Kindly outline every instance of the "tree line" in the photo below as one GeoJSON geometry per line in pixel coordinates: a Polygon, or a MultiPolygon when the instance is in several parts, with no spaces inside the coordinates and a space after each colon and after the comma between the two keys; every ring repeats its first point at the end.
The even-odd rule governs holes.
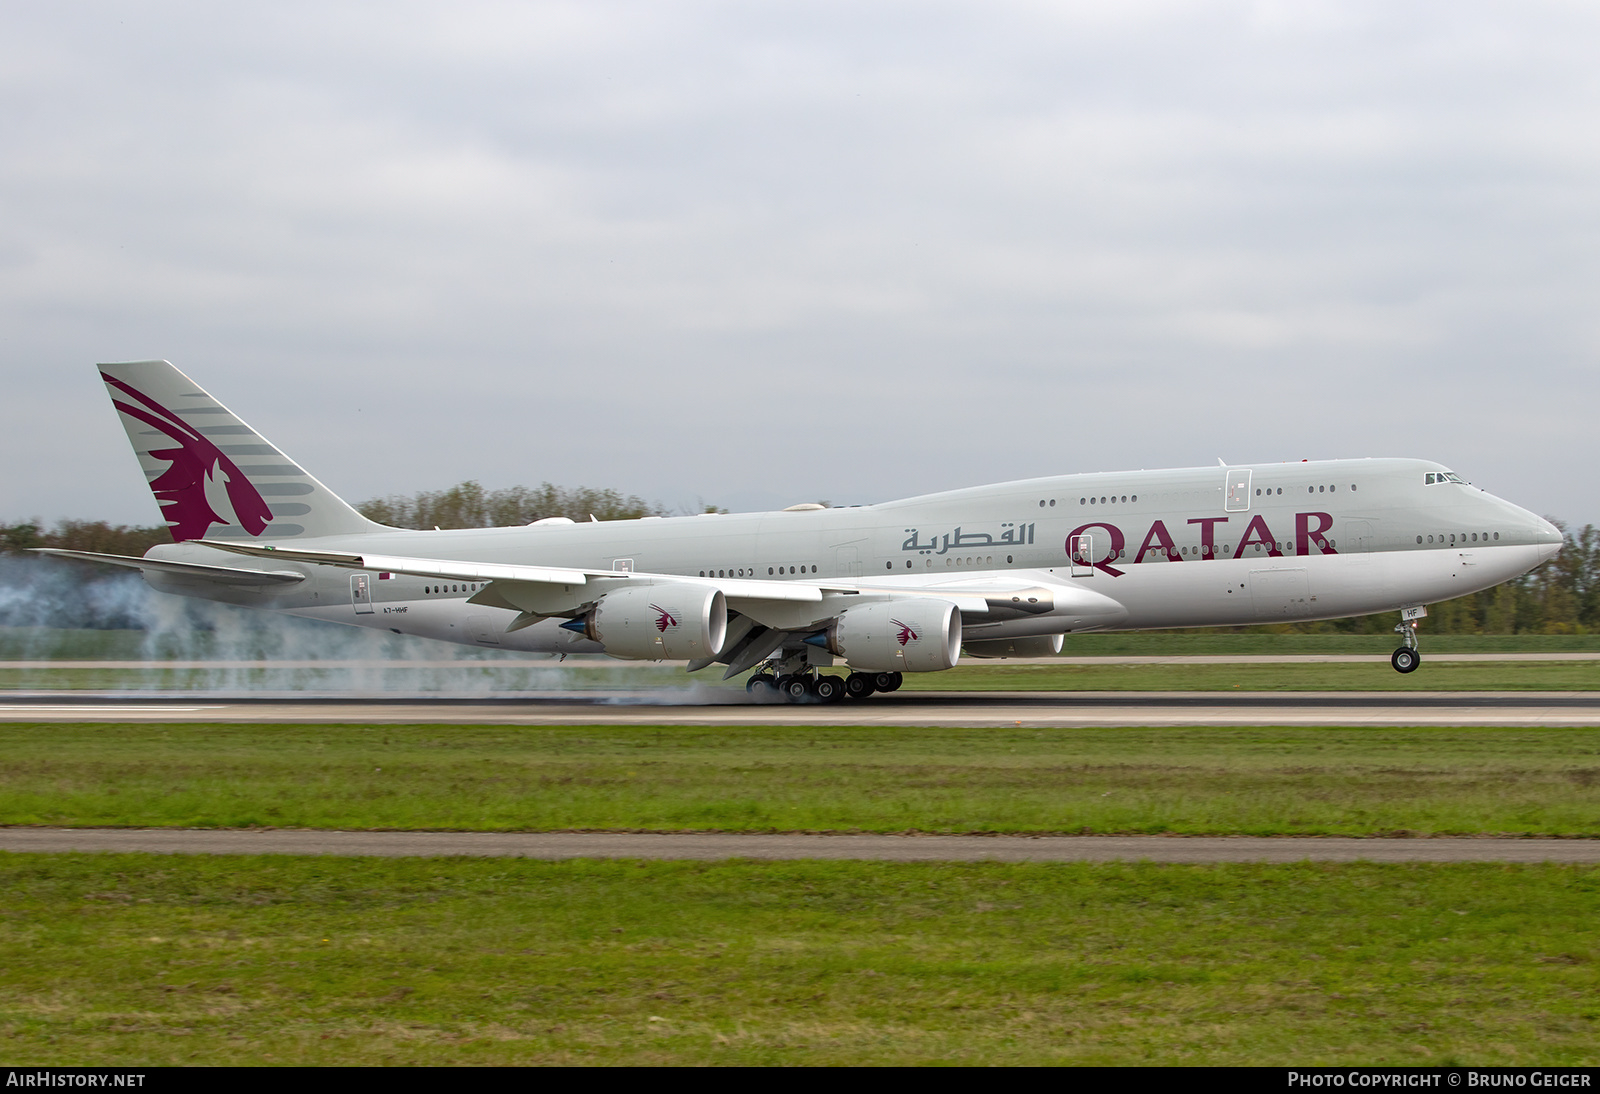
{"type": "MultiPolygon", "coordinates": [[[[1520,577],[1492,589],[1430,606],[1427,632],[1444,634],[1600,634],[1600,529],[1591,523],[1575,531],[1556,521],[1564,535],[1564,549],[1555,559],[1520,577]]],[[[470,480],[445,489],[371,499],[355,507],[370,519],[394,527],[418,529],[516,526],[549,517],[605,521],[669,515],[664,507],[611,489],[565,488],[550,484],[489,490],[470,480]]],[[[156,544],[172,542],[166,526],[113,525],[104,521],[61,520],[48,530],[39,519],[0,524],[0,554],[17,556],[37,546],[139,556],[156,544]]],[[[1374,634],[1391,631],[1398,614],[1384,614],[1318,623],[1294,624],[1281,628],[1292,632],[1374,634]]]]}
{"type": "Polygon", "coordinates": [[[54,548],[141,557],[154,545],[173,542],[169,529],[166,525],[148,526],[112,525],[105,521],[61,520],[48,530],[38,518],[11,524],[0,523],[0,553],[17,555],[35,548],[54,548]]]}
{"type": "Polygon", "coordinates": [[[488,491],[476,481],[469,480],[443,490],[371,499],[355,507],[367,518],[392,527],[414,529],[449,529],[517,526],[552,517],[564,517],[578,522],[623,520],[669,515],[668,510],[634,495],[625,496],[614,490],[582,487],[564,488],[546,482],[535,488],[520,486],[488,491]]]}
{"type": "MultiPolygon", "coordinates": [[[[413,529],[521,526],[549,517],[564,517],[577,521],[607,521],[669,515],[663,506],[610,489],[566,488],[547,483],[534,488],[519,486],[490,491],[471,479],[442,490],[370,499],[354,507],[369,519],[391,527],[413,529]]],[[[139,557],[155,545],[173,542],[168,526],[113,525],[105,521],[61,520],[48,529],[39,518],[0,524],[0,554],[20,554],[34,548],[55,548],[139,557]]]]}

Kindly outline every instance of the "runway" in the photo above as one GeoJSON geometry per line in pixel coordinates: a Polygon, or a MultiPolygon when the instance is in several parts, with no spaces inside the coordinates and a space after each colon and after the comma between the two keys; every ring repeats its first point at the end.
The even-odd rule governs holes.
{"type": "Polygon", "coordinates": [[[1600,863],[1600,840],[1524,839],[1413,839],[1061,836],[934,836],[677,833],[505,833],[271,830],[32,828],[0,828],[0,851],[51,853],[74,852],[142,852],[195,854],[274,854],[403,857],[458,856],[542,859],[609,858],[712,861],[738,859],[773,860],[823,859],[889,861],[1101,862],[1138,861],[1185,864],[1237,862],[1411,862],[1600,863]]]}
{"type": "MultiPolygon", "coordinates": [[[[549,660],[463,657],[444,659],[316,659],[104,660],[82,659],[0,660],[0,672],[81,669],[130,671],[357,670],[410,671],[452,669],[545,669],[558,667],[563,671],[616,672],[636,668],[684,671],[688,661],[621,662],[604,657],[572,658],[559,662],[549,660]]],[[[1004,659],[1004,665],[1094,666],[1115,665],[1160,665],[1389,664],[1389,653],[1369,654],[1264,654],[1058,656],[1004,659]]],[[[1440,653],[1428,651],[1427,663],[1554,662],[1600,662],[1600,652],[1540,652],[1440,653]]]]}
{"type": "Polygon", "coordinates": [[[6,696],[0,707],[0,721],[146,721],[260,723],[595,725],[1015,726],[1036,727],[1179,726],[1600,726],[1600,692],[901,692],[831,705],[753,702],[736,690],[692,686],[648,690],[548,693],[482,698],[346,698],[286,695],[240,698],[185,694],[154,697],[76,691],[6,696]]]}

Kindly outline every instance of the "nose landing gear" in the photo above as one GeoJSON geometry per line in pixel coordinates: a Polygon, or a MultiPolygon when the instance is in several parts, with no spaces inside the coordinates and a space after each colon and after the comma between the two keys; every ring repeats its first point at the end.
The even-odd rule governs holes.
{"type": "Polygon", "coordinates": [[[1403,637],[1404,645],[1394,651],[1391,656],[1392,668],[1403,674],[1415,671],[1420,664],[1421,659],[1416,632],[1417,619],[1409,619],[1401,622],[1395,629],[1403,637]]]}

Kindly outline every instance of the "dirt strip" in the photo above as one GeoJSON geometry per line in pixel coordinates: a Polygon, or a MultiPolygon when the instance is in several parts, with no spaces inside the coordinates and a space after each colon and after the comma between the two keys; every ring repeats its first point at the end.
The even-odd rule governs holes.
{"type": "Polygon", "coordinates": [[[276,854],[404,857],[419,856],[525,857],[538,859],[605,858],[701,860],[799,860],[1070,862],[1146,861],[1167,863],[1282,862],[1306,861],[1571,863],[1600,864],[1600,839],[1474,838],[1461,839],[1058,836],[934,836],[674,833],[502,833],[274,830],[35,828],[0,828],[0,852],[146,852],[192,854],[276,854]]]}

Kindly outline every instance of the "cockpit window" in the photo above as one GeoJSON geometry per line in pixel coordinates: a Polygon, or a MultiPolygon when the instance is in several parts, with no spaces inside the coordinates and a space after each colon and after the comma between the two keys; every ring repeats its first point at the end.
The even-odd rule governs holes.
{"type": "Polygon", "coordinates": [[[1425,485],[1448,483],[1467,484],[1461,477],[1453,472],[1430,472],[1425,474],[1425,485]]]}

